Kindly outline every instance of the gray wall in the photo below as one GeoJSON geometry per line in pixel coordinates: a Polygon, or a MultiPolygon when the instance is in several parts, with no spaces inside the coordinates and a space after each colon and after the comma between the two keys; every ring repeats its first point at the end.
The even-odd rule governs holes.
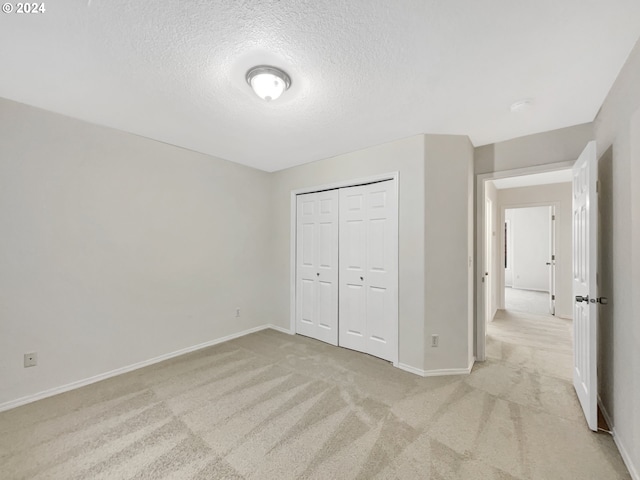
{"type": "Polygon", "coordinates": [[[473,328],[472,287],[469,282],[473,277],[472,244],[469,240],[472,232],[472,191],[468,188],[472,170],[473,148],[467,137],[446,135],[425,135],[425,292],[425,361],[425,370],[465,369],[469,366],[472,354],[470,350],[473,328]],[[439,334],[439,348],[430,347],[432,334],[439,334]]]}
{"type": "Polygon", "coordinates": [[[628,464],[635,470],[636,478],[640,478],[640,345],[640,90],[640,41],[635,47],[605,101],[594,123],[599,156],[601,265],[600,270],[600,294],[610,298],[610,305],[600,308],[599,388],[602,404],[613,424],[616,441],[628,464]]]}
{"type": "Polygon", "coordinates": [[[502,255],[500,250],[502,233],[503,228],[501,224],[501,219],[498,198],[498,191],[493,183],[489,181],[485,186],[485,202],[488,198],[492,203],[492,217],[491,230],[492,234],[491,257],[492,261],[489,267],[490,273],[489,277],[486,281],[490,282],[491,294],[489,300],[489,321],[492,321],[501,303],[501,291],[502,286],[501,279],[501,271],[504,267],[504,261],[501,262],[502,255]]]}
{"type": "Polygon", "coordinates": [[[0,358],[0,404],[268,323],[262,307],[270,301],[269,276],[271,207],[269,175],[260,171],[107,128],[101,127],[0,99],[0,358]],[[22,353],[38,351],[39,366],[23,369],[22,353]],[[235,318],[235,307],[241,307],[241,318],[235,318]]]}
{"type": "Polygon", "coordinates": [[[474,155],[475,173],[480,174],[562,162],[576,159],[587,143],[594,138],[593,123],[589,123],[518,138],[476,148],[474,155]]]}

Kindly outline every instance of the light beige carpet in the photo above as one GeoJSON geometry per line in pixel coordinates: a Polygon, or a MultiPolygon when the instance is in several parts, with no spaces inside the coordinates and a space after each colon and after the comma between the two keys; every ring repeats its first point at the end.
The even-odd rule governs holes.
{"type": "Polygon", "coordinates": [[[505,309],[509,311],[523,312],[533,314],[550,315],[550,305],[549,294],[550,293],[506,287],[505,290],[505,309]]]}
{"type": "Polygon", "coordinates": [[[572,376],[573,349],[572,334],[572,321],[551,315],[540,315],[504,310],[498,310],[493,321],[488,324],[487,331],[487,355],[492,358],[498,359],[513,365],[527,369],[543,375],[549,375],[571,380],[572,376]]]}
{"type": "Polygon", "coordinates": [[[497,356],[475,367],[472,375],[423,378],[402,371],[381,360],[298,336],[291,336],[267,330],[0,414],[0,479],[28,479],[350,479],[607,479],[630,478],[609,435],[591,433],[586,427],[569,380],[545,373],[517,356],[506,355],[498,339],[491,340],[497,356]]]}

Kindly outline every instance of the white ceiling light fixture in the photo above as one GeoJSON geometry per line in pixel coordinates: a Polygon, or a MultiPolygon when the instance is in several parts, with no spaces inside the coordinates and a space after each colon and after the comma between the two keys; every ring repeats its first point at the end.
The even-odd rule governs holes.
{"type": "Polygon", "coordinates": [[[281,96],[283,92],[287,90],[291,84],[291,80],[287,73],[282,70],[272,66],[263,66],[252,67],[246,74],[246,81],[252,88],[259,97],[267,101],[275,100],[281,96]]]}

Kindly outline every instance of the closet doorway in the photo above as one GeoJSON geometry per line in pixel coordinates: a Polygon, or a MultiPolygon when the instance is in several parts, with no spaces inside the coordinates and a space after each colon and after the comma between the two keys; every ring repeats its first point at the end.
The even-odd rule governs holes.
{"type": "Polygon", "coordinates": [[[292,192],[292,243],[295,247],[293,256],[292,328],[294,332],[332,344],[366,353],[397,363],[398,357],[398,188],[397,173],[384,176],[324,186],[292,192]]]}

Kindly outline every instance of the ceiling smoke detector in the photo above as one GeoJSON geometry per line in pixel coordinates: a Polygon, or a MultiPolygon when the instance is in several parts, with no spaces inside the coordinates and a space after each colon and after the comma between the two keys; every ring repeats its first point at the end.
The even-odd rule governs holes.
{"type": "Polygon", "coordinates": [[[511,112],[514,113],[522,112],[531,108],[533,104],[533,100],[531,99],[524,99],[513,103],[510,108],[511,112]]]}
{"type": "Polygon", "coordinates": [[[281,96],[283,92],[287,90],[291,84],[291,80],[287,73],[280,69],[270,66],[257,66],[250,69],[246,75],[246,81],[253,89],[257,96],[266,101],[275,100],[281,96]]]}

